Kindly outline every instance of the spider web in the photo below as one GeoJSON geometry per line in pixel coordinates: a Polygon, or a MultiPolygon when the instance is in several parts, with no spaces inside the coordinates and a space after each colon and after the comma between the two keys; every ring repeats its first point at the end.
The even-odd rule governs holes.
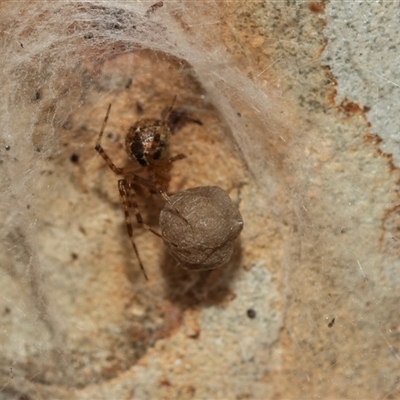
{"type": "MultiPolygon", "coordinates": [[[[1,318],[0,399],[189,398],[380,398],[398,395],[399,340],[400,324],[397,311],[398,267],[396,175],[388,173],[387,160],[378,153],[364,113],[341,92],[334,104],[333,76],[322,67],[319,56],[325,47],[323,16],[311,12],[319,7],[296,2],[263,2],[165,1],[162,7],[150,9],[154,2],[52,1],[1,3],[1,130],[0,141],[1,195],[0,261],[1,268],[0,311],[1,318]],[[135,239],[150,276],[150,284],[144,281],[127,238],[115,180],[93,148],[108,105],[113,104],[103,143],[116,165],[126,162],[121,143],[131,123],[142,117],[159,118],[176,93],[179,107],[203,124],[186,123],[171,139],[171,154],[185,153],[189,158],[175,163],[170,192],[202,185],[221,185],[239,205],[245,223],[240,243],[228,268],[205,274],[181,271],[153,236],[136,228],[135,239]]],[[[162,202],[144,196],[139,203],[145,219],[156,229],[162,202]]],[[[343,47],[326,47],[323,63],[334,65],[343,47]]],[[[334,4],[327,6],[327,16],[351,11],[334,4]]]]}

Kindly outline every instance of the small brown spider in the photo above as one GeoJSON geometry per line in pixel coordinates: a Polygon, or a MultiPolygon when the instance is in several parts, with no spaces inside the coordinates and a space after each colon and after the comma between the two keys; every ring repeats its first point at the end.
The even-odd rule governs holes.
{"type": "Polygon", "coordinates": [[[137,222],[151,232],[161,238],[164,237],[143,222],[136,200],[135,184],[153,193],[158,193],[175,209],[171,202],[169,197],[166,192],[170,179],[170,172],[172,167],[172,163],[186,157],[183,153],[168,159],[164,159],[167,153],[171,132],[168,126],[168,120],[175,104],[176,95],[162,120],[156,119],[142,119],[138,121],[130,127],[125,139],[125,149],[130,159],[138,164],[146,170],[148,178],[144,178],[132,172],[135,168],[131,166],[120,168],[115,165],[100,144],[108,119],[110,113],[111,103],[108,107],[95,148],[113,172],[124,177],[118,180],[118,187],[125,216],[125,222],[130,239],[141,269],[146,280],[148,279],[136,245],[134,241],[132,224],[129,210],[133,208],[136,216],[137,222]]]}

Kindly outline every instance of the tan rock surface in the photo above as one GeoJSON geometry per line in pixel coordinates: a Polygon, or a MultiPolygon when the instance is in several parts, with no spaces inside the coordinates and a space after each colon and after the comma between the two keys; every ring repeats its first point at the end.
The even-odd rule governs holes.
{"type": "MultiPolygon", "coordinates": [[[[379,147],[379,137],[372,135],[366,107],[346,100],[335,104],[336,77],[329,72],[329,52],[320,63],[327,42],[323,33],[335,6],[317,2],[164,2],[163,6],[148,11],[153,2],[51,2],[1,3],[2,92],[0,148],[1,172],[0,214],[3,222],[0,232],[0,399],[221,399],[398,398],[399,341],[398,206],[398,171],[379,147]],[[178,268],[157,237],[135,225],[134,236],[151,281],[145,283],[127,235],[117,187],[117,178],[93,149],[109,103],[113,104],[102,145],[118,166],[127,162],[122,143],[126,132],[138,118],[159,118],[176,93],[176,107],[203,124],[187,121],[171,138],[170,154],[186,153],[187,158],[176,162],[172,170],[171,193],[195,186],[221,186],[239,206],[245,226],[229,266],[212,271],[192,272],[178,268]]],[[[163,202],[155,196],[140,198],[139,205],[145,221],[156,230],[163,202]]]]}

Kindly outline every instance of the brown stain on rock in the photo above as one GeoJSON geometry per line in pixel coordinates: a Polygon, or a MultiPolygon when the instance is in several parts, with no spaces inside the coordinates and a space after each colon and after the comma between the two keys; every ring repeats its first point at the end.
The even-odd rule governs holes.
{"type": "Polygon", "coordinates": [[[387,210],[382,217],[382,225],[380,239],[380,250],[384,253],[390,256],[397,258],[400,256],[400,203],[391,208],[387,210]]]}
{"type": "Polygon", "coordinates": [[[342,102],[338,107],[339,110],[344,113],[348,116],[358,115],[362,115],[364,113],[362,108],[357,104],[346,99],[342,101],[342,102]]]}
{"type": "Polygon", "coordinates": [[[325,2],[321,1],[319,2],[309,2],[308,5],[309,10],[313,12],[314,13],[319,14],[324,13],[325,9],[325,2]]]}

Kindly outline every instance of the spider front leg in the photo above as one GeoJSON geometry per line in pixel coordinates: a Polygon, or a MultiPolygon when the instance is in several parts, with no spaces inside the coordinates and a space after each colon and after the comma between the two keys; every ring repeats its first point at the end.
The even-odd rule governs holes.
{"type": "MultiPolygon", "coordinates": [[[[149,174],[152,184],[154,188],[164,199],[166,201],[170,204],[170,206],[176,210],[177,214],[179,214],[179,211],[175,209],[175,208],[171,202],[170,198],[164,190],[158,179],[157,175],[157,171],[156,167],[150,166],[148,167],[149,171],[149,174]]],[[[171,168],[170,164],[179,160],[181,160],[187,157],[184,153],[180,153],[179,154],[166,160],[161,160],[160,163],[162,167],[166,169],[168,174],[171,168]]]]}
{"type": "MultiPolygon", "coordinates": [[[[188,222],[187,220],[172,203],[169,196],[168,195],[164,190],[159,182],[157,178],[157,175],[155,170],[153,167],[149,166],[149,174],[152,182],[156,190],[164,199],[176,213],[176,214],[186,222],[188,222]]],[[[181,153],[177,155],[173,157],[172,157],[166,161],[169,165],[176,161],[186,158],[186,155],[185,155],[181,153]]]]}
{"type": "Polygon", "coordinates": [[[111,104],[109,104],[101,129],[98,139],[96,143],[95,149],[105,161],[111,170],[116,174],[120,175],[123,173],[123,169],[118,167],[115,165],[107,154],[102,147],[100,143],[107,123],[110,112],[111,106],[111,104]]]}
{"type": "Polygon", "coordinates": [[[179,153],[179,154],[175,156],[170,158],[168,161],[170,163],[172,163],[176,161],[181,160],[187,157],[185,154],[181,153],[179,153]]]}

